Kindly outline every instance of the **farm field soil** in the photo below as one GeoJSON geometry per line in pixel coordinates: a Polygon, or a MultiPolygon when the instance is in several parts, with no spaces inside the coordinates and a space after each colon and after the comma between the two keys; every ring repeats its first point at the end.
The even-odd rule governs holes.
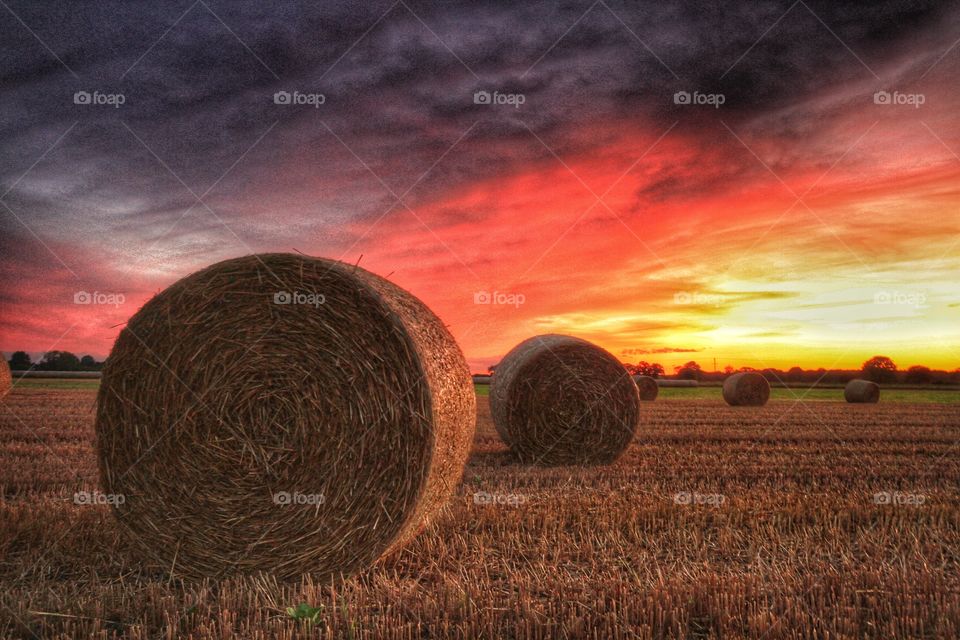
{"type": "Polygon", "coordinates": [[[960,406],[954,404],[893,402],[865,406],[775,399],[763,408],[732,408],[715,399],[678,400],[669,397],[643,404],[641,428],[625,456],[611,467],[543,469],[516,464],[493,430],[486,398],[479,398],[479,426],[465,478],[450,505],[411,545],[365,573],[335,584],[279,583],[268,575],[202,583],[183,582],[167,568],[147,566],[132,558],[107,506],[75,504],[74,493],[98,489],[93,429],[94,389],[19,387],[0,402],[0,638],[64,637],[203,638],[381,637],[595,638],[960,638],[960,406]],[[316,624],[294,621],[283,611],[302,602],[321,608],[316,624]]]}

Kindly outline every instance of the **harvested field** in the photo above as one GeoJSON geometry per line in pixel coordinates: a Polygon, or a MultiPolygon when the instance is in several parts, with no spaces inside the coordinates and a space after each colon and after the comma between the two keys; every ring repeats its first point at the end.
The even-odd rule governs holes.
{"type": "Polygon", "coordinates": [[[219,584],[186,582],[132,563],[107,504],[75,504],[74,493],[98,491],[93,438],[93,390],[17,387],[0,404],[0,637],[262,638],[275,637],[580,637],[954,638],[960,635],[960,406],[954,404],[799,402],[775,399],[748,412],[728,407],[720,400],[660,400],[642,405],[638,435],[623,457],[607,468],[542,468],[515,464],[493,428],[486,399],[478,397],[480,420],[464,482],[438,520],[401,552],[343,584],[279,584],[271,578],[236,578],[219,584]],[[321,608],[315,625],[294,621],[284,610],[303,602],[321,608]]]}

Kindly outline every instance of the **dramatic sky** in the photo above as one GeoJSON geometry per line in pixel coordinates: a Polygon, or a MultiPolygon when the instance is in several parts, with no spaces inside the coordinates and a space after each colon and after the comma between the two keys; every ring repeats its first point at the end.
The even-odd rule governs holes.
{"type": "Polygon", "coordinates": [[[902,367],[920,363],[953,370],[960,359],[960,5],[911,1],[851,2],[487,2],[228,2],[222,1],[49,3],[3,0],[0,19],[0,351],[63,349],[105,357],[122,323],[152,295],[181,277],[221,259],[257,252],[295,251],[356,262],[415,293],[446,322],[478,372],[521,340],[537,333],[565,332],[596,341],[624,360],[750,366],[857,367],[872,354],[888,354],[902,367]],[[302,104],[276,103],[278,91],[296,95],[302,104]],[[493,105],[474,98],[482,90],[496,95],[493,105]],[[81,293],[97,294],[93,304],[75,304],[81,293]]]}

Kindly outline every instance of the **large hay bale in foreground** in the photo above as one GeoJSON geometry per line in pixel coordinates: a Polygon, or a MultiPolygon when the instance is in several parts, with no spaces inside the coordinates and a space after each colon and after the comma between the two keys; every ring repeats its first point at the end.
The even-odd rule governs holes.
{"type": "Polygon", "coordinates": [[[5,356],[0,357],[0,398],[4,397],[12,388],[12,378],[10,368],[5,356]]]}
{"type": "Polygon", "coordinates": [[[725,379],[722,389],[723,398],[730,406],[761,406],[766,404],[770,395],[770,384],[762,374],[755,372],[741,372],[732,375],[725,379]]]}
{"type": "Polygon", "coordinates": [[[880,398],[880,389],[879,385],[871,381],[860,379],[854,379],[847,383],[844,390],[844,394],[845,400],[849,403],[877,403],[880,398]]]}
{"type": "Polygon", "coordinates": [[[129,322],[116,341],[104,371],[98,399],[96,432],[103,491],[124,496],[114,509],[120,523],[143,554],[174,574],[201,577],[267,571],[288,579],[308,572],[322,578],[359,571],[412,538],[444,502],[461,479],[475,424],[475,395],[464,356],[438,318],[411,294],[365,270],[338,262],[286,254],[266,254],[223,261],[181,280],[150,300],[129,322]]]}
{"type": "Polygon", "coordinates": [[[637,386],[625,368],[614,356],[597,346],[578,338],[552,334],[533,337],[514,347],[502,360],[495,370],[491,381],[490,404],[495,427],[503,440],[522,462],[547,465],[572,464],[608,464],[621,455],[633,438],[639,418],[639,396],[637,386]]]}
{"type": "Polygon", "coordinates": [[[658,395],[659,387],[657,380],[649,376],[637,375],[632,377],[638,388],[640,401],[655,401],[658,395]]]}

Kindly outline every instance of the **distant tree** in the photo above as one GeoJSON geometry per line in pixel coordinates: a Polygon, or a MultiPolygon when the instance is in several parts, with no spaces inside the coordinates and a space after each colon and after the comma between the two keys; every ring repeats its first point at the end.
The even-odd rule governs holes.
{"type": "Polygon", "coordinates": [[[645,361],[640,361],[634,368],[634,373],[637,375],[642,375],[657,378],[664,375],[665,371],[663,366],[657,363],[649,363],[645,361]]]}
{"type": "Polygon", "coordinates": [[[735,371],[734,367],[730,366],[732,365],[728,365],[724,367],[724,373],[728,375],[733,374],[735,371]]]}
{"type": "Polygon", "coordinates": [[[680,379],[686,379],[699,380],[702,375],[702,369],[700,365],[694,361],[689,361],[683,365],[675,367],[676,376],[680,379]]]}
{"type": "Polygon", "coordinates": [[[98,364],[92,356],[88,355],[85,355],[80,358],[80,365],[82,369],[89,370],[94,370],[98,368],[97,366],[98,364]]]}
{"type": "Polygon", "coordinates": [[[752,372],[756,371],[756,369],[752,367],[748,366],[742,366],[744,367],[740,367],[739,371],[742,372],[752,372]]]}
{"type": "Polygon", "coordinates": [[[33,364],[30,357],[25,351],[17,351],[13,353],[9,363],[10,369],[17,371],[22,371],[29,370],[33,364]]]}
{"type": "Polygon", "coordinates": [[[864,363],[862,369],[863,376],[868,380],[880,383],[887,382],[895,382],[897,369],[895,364],[889,357],[883,356],[874,356],[864,363]]]}
{"type": "Polygon", "coordinates": [[[803,380],[804,376],[804,370],[798,366],[794,366],[787,371],[785,375],[785,379],[789,381],[798,382],[803,380]]]}
{"type": "Polygon", "coordinates": [[[930,384],[933,380],[933,373],[929,367],[919,365],[909,367],[906,373],[904,379],[905,382],[913,384],[930,384]]]}
{"type": "Polygon", "coordinates": [[[40,363],[37,368],[50,371],[76,371],[80,370],[80,361],[78,357],[71,352],[63,351],[52,351],[45,353],[40,363]]]}

